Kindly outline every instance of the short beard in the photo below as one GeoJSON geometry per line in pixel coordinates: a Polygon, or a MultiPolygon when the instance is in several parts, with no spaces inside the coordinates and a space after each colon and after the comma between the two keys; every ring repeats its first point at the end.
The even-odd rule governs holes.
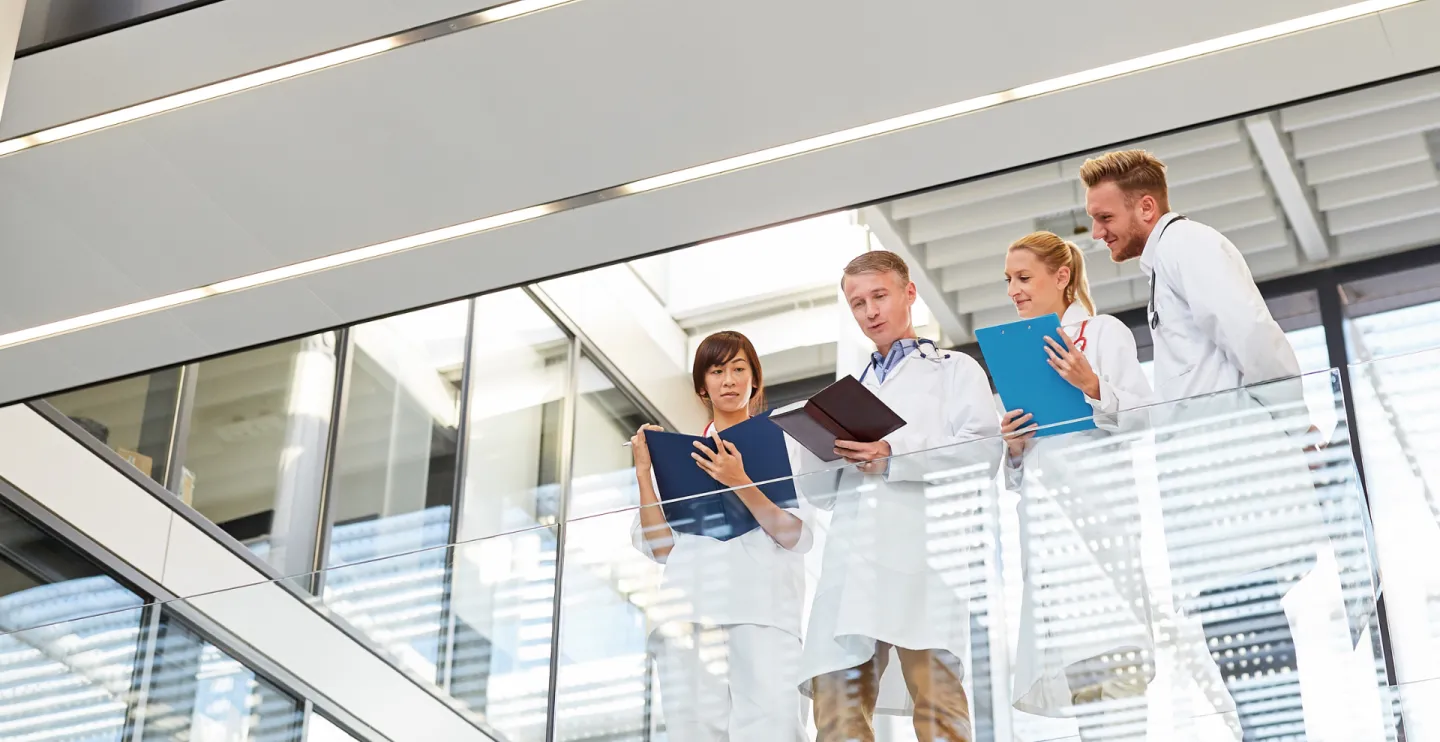
{"type": "Polygon", "coordinates": [[[1121,251],[1117,254],[1112,253],[1112,261],[1116,263],[1123,263],[1141,257],[1146,245],[1146,241],[1132,237],[1126,239],[1124,246],[1121,251]]]}

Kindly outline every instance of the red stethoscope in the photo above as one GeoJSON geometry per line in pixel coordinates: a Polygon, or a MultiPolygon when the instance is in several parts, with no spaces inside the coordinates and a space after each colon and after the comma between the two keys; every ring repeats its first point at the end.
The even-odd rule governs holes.
{"type": "Polygon", "coordinates": [[[1082,352],[1086,349],[1086,342],[1085,331],[1088,324],[1088,320],[1085,320],[1080,326],[1078,334],[1072,341],[1076,349],[1082,352]]]}

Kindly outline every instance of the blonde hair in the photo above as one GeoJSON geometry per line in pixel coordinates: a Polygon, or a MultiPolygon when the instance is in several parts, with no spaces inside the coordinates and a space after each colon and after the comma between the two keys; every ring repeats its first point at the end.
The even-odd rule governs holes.
{"type": "Polygon", "coordinates": [[[1088,189],[1107,182],[1114,182],[1125,196],[1127,203],[1139,196],[1150,195],[1155,199],[1162,213],[1169,211],[1168,190],[1165,164],[1147,151],[1139,149],[1108,152],[1099,157],[1086,160],[1080,170],[1080,177],[1088,189]]]}
{"type": "Polygon", "coordinates": [[[1049,231],[1039,231],[1025,236],[1011,244],[1007,252],[1023,249],[1032,253],[1052,272],[1057,272],[1062,268],[1070,268],[1070,278],[1063,291],[1067,307],[1077,301],[1092,315],[1096,314],[1096,308],[1090,293],[1083,255],[1078,246],[1049,231]]]}
{"type": "Polygon", "coordinates": [[[910,275],[908,266],[900,256],[893,252],[881,250],[875,250],[864,253],[850,261],[844,268],[841,284],[843,290],[845,278],[865,273],[881,273],[892,272],[897,274],[903,287],[910,283],[910,275]]]}

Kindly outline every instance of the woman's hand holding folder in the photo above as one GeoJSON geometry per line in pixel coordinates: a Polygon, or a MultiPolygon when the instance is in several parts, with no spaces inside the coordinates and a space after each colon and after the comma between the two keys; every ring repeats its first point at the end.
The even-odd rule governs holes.
{"type": "Polygon", "coordinates": [[[628,442],[633,454],[635,469],[647,472],[652,468],[652,463],[644,432],[648,430],[663,431],[662,426],[647,424],[640,427],[628,442]]]}
{"type": "Polygon", "coordinates": [[[739,488],[754,484],[744,470],[743,458],[732,442],[722,440],[717,430],[713,435],[715,446],[714,451],[698,441],[693,444],[699,452],[692,455],[699,467],[718,482],[728,488],[739,488]]]}
{"type": "Polygon", "coordinates": [[[1009,411],[1002,417],[1001,435],[1005,438],[1008,454],[1012,461],[1021,458],[1033,444],[1035,431],[1038,429],[1038,425],[1031,423],[1033,416],[1018,409],[1009,411]]]}

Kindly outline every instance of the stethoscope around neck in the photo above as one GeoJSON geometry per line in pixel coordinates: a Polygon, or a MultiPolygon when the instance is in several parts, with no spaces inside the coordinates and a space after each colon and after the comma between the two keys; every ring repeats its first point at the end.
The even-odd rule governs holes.
{"type": "MultiPolygon", "coordinates": [[[[934,341],[927,339],[916,339],[916,348],[919,352],[920,358],[931,361],[933,363],[938,363],[943,359],[949,359],[951,354],[938,348],[934,341]],[[926,344],[932,348],[932,354],[927,355],[923,348],[926,344]]],[[[870,370],[876,365],[873,360],[867,364],[859,380],[862,384],[867,377],[870,370]]]]}

